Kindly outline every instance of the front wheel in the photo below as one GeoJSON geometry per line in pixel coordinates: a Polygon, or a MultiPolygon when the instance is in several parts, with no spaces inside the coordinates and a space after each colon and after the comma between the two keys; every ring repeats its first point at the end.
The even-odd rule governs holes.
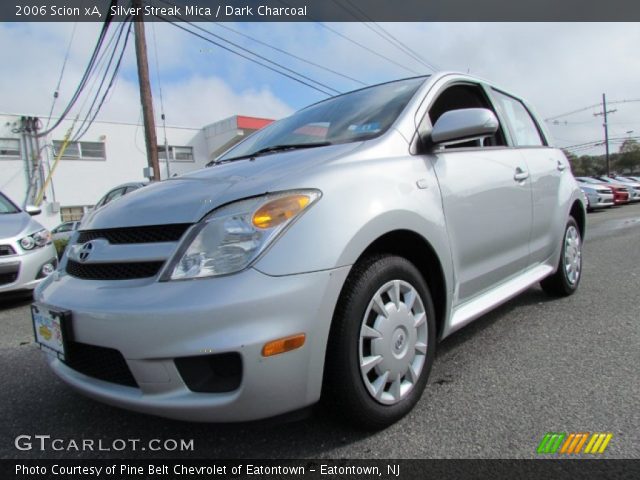
{"type": "Polygon", "coordinates": [[[554,274],[541,281],[541,288],[548,294],[554,296],[568,296],[574,293],[577,289],[581,279],[582,269],[582,240],[579,228],[577,223],[573,217],[569,217],[564,233],[561,254],[557,270],[554,274]]]}
{"type": "Polygon", "coordinates": [[[427,382],[435,351],[435,317],[433,304],[427,284],[417,268],[405,258],[389,255],[371,256],[355,265],[346,282],[335,312],[327,352],[323,390],[323,400],[340,414],[358,426],[369,429],[380,429],[394,423],[410,411],[420,398],[427,382]]]}

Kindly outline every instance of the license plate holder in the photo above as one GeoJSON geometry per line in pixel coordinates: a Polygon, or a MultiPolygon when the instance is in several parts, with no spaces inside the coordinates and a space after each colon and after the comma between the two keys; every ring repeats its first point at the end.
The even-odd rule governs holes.
{"type": "Polygon", "coordinates": [[[60,360],[65,361],[67,356],[67,342],[71,336],[71,312],[66,310],[60,310],[43,305],[35,303],[31,305],[33,327],[36,344],[43,350],[58,357],[60,360]]]}

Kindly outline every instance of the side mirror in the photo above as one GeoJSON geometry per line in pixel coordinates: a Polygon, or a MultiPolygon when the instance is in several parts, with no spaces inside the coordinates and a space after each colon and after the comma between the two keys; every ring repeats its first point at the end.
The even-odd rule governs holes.
{"type": "Polygon", "coordinates": [[[450,144],[464,142],[472,140],[481,139],[495,134],[499,126],[499,122],[493,112],[487,109],[481,108],[471,108],[447,111],[439,117],[434,126],[430,136],[431,143],[436,145],[441,144],[450,144]]]}
{"type": "Polygon", "coordinates": [[[40,214],[41,213],[41,209],[40,208],[33,205],[27,205],[25,208],[25,212],[32,216],[35,216],[40,214]]]}

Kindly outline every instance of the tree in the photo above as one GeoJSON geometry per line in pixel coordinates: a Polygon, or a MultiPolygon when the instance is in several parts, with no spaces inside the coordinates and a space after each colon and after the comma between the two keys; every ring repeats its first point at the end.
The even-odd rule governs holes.
{"type": "Polygon", "coordinates": [[[627,172],[634,172],[640,170],[640,143],[635,139],[630,138],[625,140],[621,146],[618,158],[615,164],[617,170],[622,173],[627,172]]]}

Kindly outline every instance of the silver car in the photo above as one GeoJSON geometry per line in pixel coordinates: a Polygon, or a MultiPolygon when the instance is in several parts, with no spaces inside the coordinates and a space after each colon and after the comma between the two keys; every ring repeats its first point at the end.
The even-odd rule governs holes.
{"type": "Polygon", "coordinates": [[[323,400],[346,418],[366,428],[383,428],[412,410],[425,388],[438,341],[538,282],[552,295],[574,294],[581,280],[585,211],[584,198],[560,149],[552,147],[544,126],[521,99],[472,76],[444,73],[377,85],[325,100],[266,127],[223,154],[214,166],[142,188],[90,214],[72,240],[58,271],[37,290],[33,313],[37,338],[53,371],[73,388],[100,401],[138,411],[184,420],[225,422],[252,420],[290,412],[323,400]]]}
{"type": "Polygon", "coordinates": [[[612,190],[604,185],[597,185],[581,184],[580,188],[583,192],[587,200],[587,210],[590,211],[597,209],[610,207],[614,205],[614,196],[612,190]]]}
{"type": "Polygon", "coordinates": [[[0,293],[22,290],[33,290],[44,278],[52,273],[57,266],[57,258],[56,251],[52,243],[50,232],[30,216],[41,212],[37,207],[27,207],[25,211],[22,210],[4,195],[0,192],[0,293]]]}
{"type": "Polygon", "coordinates": [[[70,238],[74,231],[78,229],[81,222],[79,221],[71,221],[67,222],[64,222],[51,230],[53,240],[67,240],[70,238]]]}

